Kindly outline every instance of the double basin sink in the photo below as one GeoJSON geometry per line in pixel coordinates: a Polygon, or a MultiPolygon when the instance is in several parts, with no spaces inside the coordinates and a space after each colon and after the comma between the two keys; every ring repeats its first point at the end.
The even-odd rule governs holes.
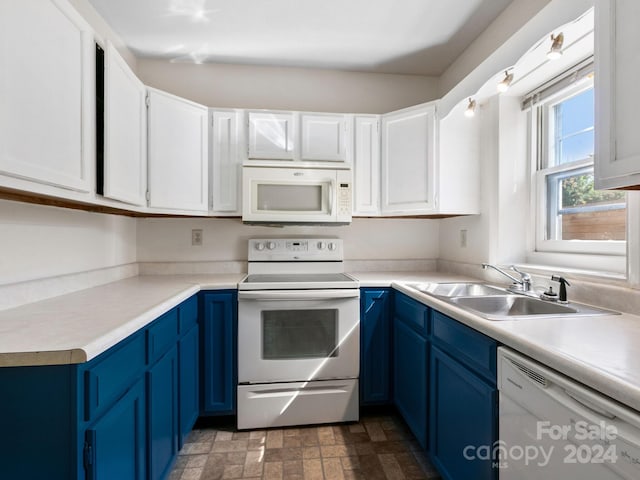
{"type": "Polygon", "coordinates": [[[528,318],[543,318],[554,317],[610,315],[619,313],[573,302],[565,304],[543,300],[535,297],[511,292],[506,289],[481,283],[424,283],[408,285],[413,289],[440,299],[489,320],[512,320],[528,318]]]}

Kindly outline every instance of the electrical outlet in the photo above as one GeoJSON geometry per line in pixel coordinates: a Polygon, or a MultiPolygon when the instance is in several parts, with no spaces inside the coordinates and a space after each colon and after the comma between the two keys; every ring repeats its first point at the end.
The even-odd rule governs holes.
{"type": "Polygon", "coordinates": [[[192,246],[202,246],[203,242],[203,233],[202,229],[192,229],[192,246]]]}
{"type": "Polygon", "coordinates": [[[462,248],[466,248],[467,246],[467,230],[465,229],[461,229],[460,232],[460,247],[462,248]]]}

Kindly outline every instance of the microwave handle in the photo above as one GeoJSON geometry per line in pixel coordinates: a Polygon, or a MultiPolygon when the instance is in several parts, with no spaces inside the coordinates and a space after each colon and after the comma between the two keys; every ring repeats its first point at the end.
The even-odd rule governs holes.
{"type": "Polygon", "coordinates": [[[329,181],[329,211],[330,215],[333,215],[334,205],[334,186],[333,181],[329,181]]]}
{"type": "Polygon", "coordinates": [[[266,301],[264,300],[279,301],[287,300],[296,301],[309,301],[354,298],[359,298],[359,289],[340,289],[336,290],[321,290],[315,291],[299,290],[269,291],[242,291],[238,292],[238,300],[253,300],[266,301]]]}

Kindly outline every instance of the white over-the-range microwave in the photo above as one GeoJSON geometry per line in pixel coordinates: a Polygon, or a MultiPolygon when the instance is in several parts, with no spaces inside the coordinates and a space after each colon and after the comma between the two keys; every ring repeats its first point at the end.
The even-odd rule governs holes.
{"type": "Polygon", "coordinates": [[[349,166],[335,165],[320,166],[292,165],[275,166],[272,164],[268,166],[243,165],[242,170],[242,219],[244,223],[265,224],[292,224],[303,225],[308,224],[345,225],[350,223],[352,218],[352,171],[349,166]]]}

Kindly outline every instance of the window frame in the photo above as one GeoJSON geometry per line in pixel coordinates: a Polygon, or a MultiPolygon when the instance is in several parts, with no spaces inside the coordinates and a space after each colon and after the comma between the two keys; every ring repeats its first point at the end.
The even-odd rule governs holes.
{"type": "MultiPolygon", "coordinates": [[[[627,255],[627,240],[613,240],[609,241],[593,240],[564,240],[550,239],[551,235],[547,235],[548,231],[553,230],[550,212],[559,210],[559,205],[549,206],[548,198],[547,179],[551,176],[558,176],[563,173],[569,176],[589,169],[593,170],[594,162],[594,156],[562,164],[549,166],[549,161],[555,153],[555,137],[552,130],[555,119],[552,112],[554,106],[572,97],[595,87],[592,76],[588,76],[563,88],[538,103],[532,104],[530,111],[531,121],[532,146],[534,150],[531,155],[532,161],[533,206],[535,222],[534,229],[534,253],[562,253],[588,255],[600,255],[622,257],[627,255]]],[[[628,233],[628,215],[626,225],[628,233]]]]}

